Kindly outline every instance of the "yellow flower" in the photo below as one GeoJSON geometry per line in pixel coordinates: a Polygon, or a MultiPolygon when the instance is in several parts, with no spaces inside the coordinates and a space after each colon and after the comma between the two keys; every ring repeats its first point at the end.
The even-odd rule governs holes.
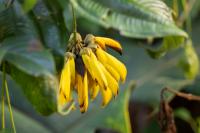
{"type": "Polygon", "coordinates": [[[63,105],[73,100],[72,91],[77,92],[78,101],[80,109],[82,113],[86,112],[89,104],[88,99],[94,100],[100,91],[102,98],[102,105],[103,107],[107,105],[113,96],[117,96],[119,91],[119,83],[120,79],[124,84],[126,78],[127,72],[125,65],[118,60],[118,59],[111,55],[106,52],[106,47],[109,47],[115,50],[121,54],[122,52],[122,48],[120,44],[116,41],[112,39],[103,37],[96,37],[90,34],[88,34],[85,38],[83,42],[80,34],[76,33],[76,41],[73,40],[74,34],[71,35],[68,46],[65,59],[66,57],[65,63],[63,69],[61,73],[59,90],[58,99],[58,105],[62,106],[63,105]]]}

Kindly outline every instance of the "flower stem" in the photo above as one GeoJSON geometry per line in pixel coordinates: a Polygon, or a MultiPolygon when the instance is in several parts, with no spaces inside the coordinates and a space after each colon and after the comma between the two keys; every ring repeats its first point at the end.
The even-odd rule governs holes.
{"type": "Polygon", "coordinates": [[[73,26],[74,40],[76,44],[76,39],[77,25],[76,20],[75,11],[73,5],[71,4],[72,11],[73,19],[73,26]]]}
{"type": "Polygon", "coordinates": [[[5,127],[5,96],[4,98],[5,90],[4,82],[5,80],[5,66],[3,62],[3,72],[2,85],[2,90],[1,103],[2,111],[1,109],[2,113],[2,129],[6,128],[5,127]]]}
{"type": "Polygon", "coordinates": [[[8,87],[7,81],[5,79],[5,83],[6,95],[8,104],[10,116],[11,124],[12,124],[13,132],[16,133],[15,122],[14,124],[14,119],[12,111],[12,109],[10,101],[10,97],[8,87]]]}

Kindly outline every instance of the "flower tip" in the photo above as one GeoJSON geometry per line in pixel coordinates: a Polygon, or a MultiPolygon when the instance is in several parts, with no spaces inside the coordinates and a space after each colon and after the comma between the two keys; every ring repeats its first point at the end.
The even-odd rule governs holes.
{"type": "Polygon", "coordinates": [[[119,47],[107,46],[113,49],[121,55],[123,54],[122,49],[123,48],[119,47]]]}
{"type": "Polygon", "coordinates": [[[75,104],[72,108],[72,110],[76,110],[75,104]]]}
{"type": "Polygon", "coordinates": [[[101,108],[105,108],[109,103],[104,102],[101,104],[101,108]]]}
{"type": "Polygon", "coordinates": [[[83,115],[86,111],[84,110],[80,110],[80,111],[83,115]]]}
{"type": "Polygon", "coordinates": [[[118,52],[122,57],[123,52],[122,54],[122,49],[119,51],[118,52]]]}
{"type": "Polygon", "coordinates": [[[101,108],[105,108],[106,106],[105,102],[104,104],[103,102],[101,105],[101,108]]]}
{"type": "Polygon", "coordinates": [[[125,84],[125,80],[121,80],[123,81],[120,83],[125,84]]]}
{"type": "Polygon", "coordinates": [[[87,108],[85,107],[80,107],[80,111],[83,115],[83,113],[87,112],[87,108]]]}

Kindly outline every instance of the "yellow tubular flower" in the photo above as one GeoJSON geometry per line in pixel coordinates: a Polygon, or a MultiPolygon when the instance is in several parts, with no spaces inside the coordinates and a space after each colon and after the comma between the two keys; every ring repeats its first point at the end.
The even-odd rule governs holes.
{"type": "Polygon", "coordinates": [[[102,64],[106,66],[106,64],[108,64],[114,68],[114,70],[116,70],[119,74],[122,82],[124,83],[126,78],[127,72],[125,65],[119,61],[114,57],[111,55],[107,53],[103,50],[99,48],[96,49],[96,54],[98,59],[102,64]]]}
{"type": "Polygon", "coordinates": [[[91,96],[90,94],[91,97],[92,102],[97,96],[99,92],[99,88],[100,90],[99,85],[95,84],[96,85],[92,88],[91,89],[91,96]]]}
{"type": "Polygon", "coordinates": [[[108,85],[106,78],[99,66],[98,61],[96,57],[92,51],[91,50],[91,49],[83,49],[82,56],[82,58],[87,70],[88,70],[93,79],[94,80],[98,82],[101,87],[106,88],[108,85]],[[89,50],[89,53],[84,52],[84,50],[87,50],[85,51],[89,50]]]}
{"type": "Polygon", "coordinates": [[[110,65],[106,63],[104,65],[107,70],[113,77],[113,79],[114,77],[117,82],[120,80],[120,76],[118,72],[110,65]]]}
{"type": "Polygon", "coordinates": [[[88,86],[90,94],[90,97],[92,101],[95,99],[98,94],[99,90],[99,85],[95,82],[97,81],[94,81],[89,73],[88,74],[88,83],[89,81],[88,86]]]}
{"type": "Polygon", "coordinates": [[[84,105],[81,109],[81,112],[86,112],[88,108],[88,82],[87,71],[86,70],[84,77],[84,79],[83,84],[84,85],[83,89],[84,87],[83,92],[84,105]]]}
{"type": "Polygon", "coordinates": [[[71,85],[70,87],[71,82],[71,78],[70,65],[70,58],[69,58],[64,66],[64,67],[61,74],[60,87],[58,88],[60,88],[59,92],[64,94],[60,94],[63,95],[64,95],[64,96],[67,102],[68,101],[70,100],[70,91],[71,87],[70,89],[71,85]]]}
{"type": "Polygon", "coordinates": [[[102,107],[104,107],[108,104],[112,97],[112,90],[111,92],[110,88],[104,89],[105,88],[100,88],[102,96],[102,107]]]}
{"type": "Polygon", "coordinates": [[[99,44],[101,48],[105,50],[107,45],[109,47],[110,47],[119,52],[120,54],[122,50],[122,48],[119,42],[116,41],[112,39],[104,37],[94,37],[95,42],[99,44]]]}
{"type": "Polygon", "coordinates": [[[59,93],[58,100],[58,105],[63,105],[67,102],[65,98],[64,94],[61,90],[59,93]]]}
{"type": "Polygon", "coordinates": [[[116,41],[112,39],[104,37],[96,37],[92,34],[88,34],[83,41],[79,33],[71,34],[67,48],[66,57],[65,55],[66,60],[62,71],[61,72],[60,82],[57,101],[58,101],[58,107],[64,110],[66,109],[66,112],[70,111],[73,108],[75,108],[75,105],[72,93],[73,91],[77,93],[77,99],[81,112],[83,113],[87,111],[89,106],[88,95],[89,95],[91,100],[95,100],[96,96],[97,98],[99,91],[102,97],[102,106],[105,107],[109,103],[113,96],[117,96],[119,91],[119,81],[124,82],[126,78],[127,72],[125,65],[116,58],[109,54],[105,51],[106,47],[112,48],[120,53],[122,52],[122,48],[120,44],[116,41]],[[73,36],[76,35],[76,38],[73,36]]]}
{"type": "Polygon", "coordinates": [[[117,81],[112,77],[112,76],[105,68],[100,62],[99,63],[98,61],[99,65],[103,71],[103,72],[106,77],[108,82],[108,86],[112,91],[112,92],[114,95],[115,96],[119,95],[118,94],[118,87],[119,89],[117,81]]]}
{"type": "Polygon", "coordinates": [[[74,57],[71,57],[70,61],[69,59],[70,65],[71,79],[71,85],[74,86],[75,84],[75,64],[74,57]]]}
{"type": "Polygon", "coordinates": [[[127,71],[127,70],[124,64],[122,63],[113,56],[105,52],[106,56],[108,60],[107,59],[108,63],[107,61],[108,64],[114,66],[112,67],[116,69],[114,70],[117,70],[120,75],[121,81],[124,83],[126,79],[127,71]]]}
{"type": "Polygon", "coordinates": [[[80,109],[81,112],[83,113],[87,111],[88,105],[88,85],[87,72],[85,72],[84,77],[80,76],[82,75],[76,74],[77,86],[78,94],[78,98],[80,109]]]}

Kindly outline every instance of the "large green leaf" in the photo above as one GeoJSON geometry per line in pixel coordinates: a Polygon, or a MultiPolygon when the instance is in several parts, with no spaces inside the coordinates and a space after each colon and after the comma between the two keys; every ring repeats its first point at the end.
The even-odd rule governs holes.
{"type": "Polygon", "coordinates": [[[2,49],[0,46],[0,65],[1,63],[3,58],[7,51],[8,50],[2,49]]]}
{"type": "Polygon", "coordinates": [[[30,102],[34,108],[36,110],[40,113],[44,115],[49,115],[57,110],[56,98],[56,94],[58,85],[57,79],[52,75],[42,75],[35,77],[31,75],[27,74],[20,70],[12,66],[11,68],[10,66],[11,71],[11,75],[12,77],[19,85],[22,89],[25,95],[30,102]]]}
{"type": "Polygon", "coordinates": [[[16,30],[16,23],[13,23],[15,20],[16,19],[14,14],[13,12],[13,8],[8,8],[6,9],[3,3],[0,3],[1,10],[0,13],[0,42],[6,37],[14,34],[14,30],[16,30]]]}
{"type": "MultiPolygon", "coordinates": [[[[4,52],[0,54],[1,59],[8,63],[6,70],[11,73],[12,78],[16,81],[23,90],[24,94],[33,105],[36,110],[45,115],[48,115],[56,111],[56,91],[58,87],[57,79],[55,75],[55,66],[53,57],[49,50],[46,50],[43,46],[37,34],[35,27],[29,18],[24,13],[19,3],[15,2],[10,8],[12,12],[8,12],[7,16],[11,15],[15,15],[15,21],[10,21],[16,25],[16,26],[12,36],[7,36],[6,33],[2,42],[1,41],[0,50],[4,52]]],[[[7,26],[3,22],[2,25],[7,26]]],[[[0,22],[5,20],[3,18],[0,22]]],[[[14,25],[10,25],[11,28],[14,25]]],[[[3,13],[5,12],[0,12],[3,13]]]]}
{"type": "Polygon", "coordinates": [[[148,54],[153,58],[157,59],[158,58],[162,57],[163,56],[168,52],[178,48],[184,44],[185,39],[182,37],[166,36],[168,37],[164,37],[162,43],[156,45],[158,45],[158,46],[154,48],[154,47],[151,46],[150,48],[148,45],[147,50],[148,54]]]}
{"type": "Polygon", "coordinates": [[[37,29],[40,33],[42,39],[44,43],[44,45],[51,49],[53,52],[54,53],[62,55],[64,55],[64,50],[66,47],[67,37],[66,30],[66,26],[65,26],[62,14],[62,10],[57,6],[57,1],[44,1],[46,0],[38,2],[38,3],[35,7],[30,14],[32,20],[36,22],[35,23],[37,29]]]}
{"type": "Polygon", "coordinates": [[[55,67],[53,57],[50,52],[42,48],[40,41],[35,39],[23,40],[18,38],[16,43],[16,37],[12,38],[10,38],[8,39],[10,40],[2,42],[3,46],[8,47],[8,50],[4,58],[5,60],[14,65],[25,72],[32,75],[39,76],[37,75],[48,74],[54,74],[55,72],[55,67]]]}
{"type": "Polygon", "coordinates": [[[160,0],[131,0],[133,1],[125,0],[100,0],[102,1],[94,0],[71,0],[72,3],[77,10],[82,16],[87,18],[108,28],[113,28],[119,30],[122,35],[129,37],[142,38],[153,37],[176,36],[180,36],[187,37],[187,34],[176,26],[173,21],[172,18],[170,9],[160,0]]]}

